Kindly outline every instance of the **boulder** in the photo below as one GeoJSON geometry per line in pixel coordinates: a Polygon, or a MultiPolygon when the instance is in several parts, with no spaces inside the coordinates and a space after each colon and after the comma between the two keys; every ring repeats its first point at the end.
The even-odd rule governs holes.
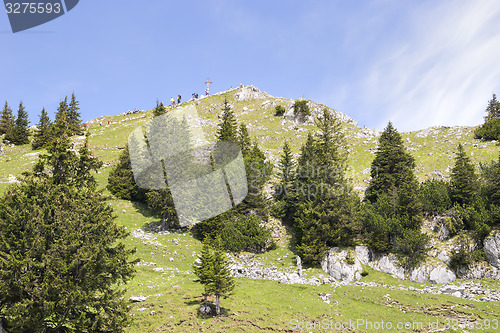
{"type": "Polygon", "coordinates": [[[355,252],[357,257],[363,265],[367,265],[369,262],[373,260],[374,256],[373,252],[366,246],[356,246],[355,248],[355,252]]]}
{"type": "Polygon", "coordinates": [[[200,313],[205,315],[210,314],[212,310],[210,306],[205,304],[201,304],[199,310],[200,313]]]}
{"type": "Polygon", "coordinates": [[[484,249],[487,255],[488,260],[491,265],[497,268],[500,268],[500,232],[498,231],[493,231],[484,241],[484,249]]]}
{"type": "Polygon", "coordinates": [[[326,255],[321,262],[321,266],[323,270],[336,279],[348,282],[361,279],[362,266],[360,260],[353,254],[346,250],[341,250],[336,247],[329,250],[326,255]]]}

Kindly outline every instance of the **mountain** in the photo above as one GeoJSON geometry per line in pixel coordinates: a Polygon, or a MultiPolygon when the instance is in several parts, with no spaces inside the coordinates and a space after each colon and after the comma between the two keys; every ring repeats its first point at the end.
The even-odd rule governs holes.
{"type": "MultiPolygon", "coordinates": [[[[319,266],[303,267],[301,278],[297,278],[298,267],[291,236],[285,227],[273,220],[273,233],[279,238],[277,249],[265,253],[253,254],[246,253],[232,257],[244,274],[248,270],[254,278],[237,277],[235,295],[222,301],[223,317],[215,318],[199,314],[202,286],[196,282],[191,265],[201,250],[201,243],[187,229],[162,231],[158,230],[158,219],[146,206],[113,198],[105,188],[110,170],[115,165],[131,131],[152,117],[152,110],[98,117],[88,122],[90,149],[105,163],[96,178],[114,209],[117,223],[131,231],[125,242],[127,246],[138,248],[136,257],[141,259],[135,278],[126,285],[127,291],[126,297],[130,299],[130,314],[135,319],[128,332],[162,332],[177,331],[196,332],[271,331],[290,332],[305,329],[312,331],[320,327],[332,331],[378,332],[389,328],[389,323],[394,331],[435,331],[455,325],[464,331],[473,331],[481,325],[492,331],[498,330],[500,311],[500,282],[491,280],[456,280],[453,284],[437,285],[421,284],[395,278],[368,265],[363,266],[363,279],[350,283],[334,281],[319,266]],[[397,328],[400,323],[413,325],[412,329],[397,328]]],[[[207,140],[213,141],[223,102],[227,98],[238,121],[246,123],[251,137],[258,141],[270,161],[277,164],[285,139],[289,142],[293,153],[297,154],[309,131],[317,131],[313,118],[328,107],[343,124],[349,152],[349,174],[361,196],[369,181],[369,168],[374,156],[379,132],[358,126],[355,120],[322,104],[307,101],[312,116],[295,115],[293,107],[295,100],[272,96],[251,86],[245,86],[180,104],[195,105],[202,122],[207,140]],[[285,115],[275,116],[276,106],[284,106],[285,115]]],[[[482,142],[473,138],[474,127],[435,127],[402,134],[407,148],[415,158],[419,180],[431,178],[448,178],[458,143],[462,143],[476,165],[499,158],[496,142],[482,142]]],[[[32,151],[29,145],[15,147],[4,146],[4,154],[0,156],[0,192],[2,193],[18,179],[22,172],[30,169],[41,151],[32,151]]],[[[83,142],[84,137],[73,137],[73,141],[76,147],[83,142]]]]}

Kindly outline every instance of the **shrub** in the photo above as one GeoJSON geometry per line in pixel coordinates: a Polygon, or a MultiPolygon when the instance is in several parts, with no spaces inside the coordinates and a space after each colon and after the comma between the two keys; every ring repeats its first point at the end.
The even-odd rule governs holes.
{"type": "Polygon", "coordinates": [[[433,180],[428,180],[420,184],[420,190],[421,194],[422,204],[423,211],[429,214],[440,214],[451,208],[452,203],[450,196],[449,186],[448,182],[442,180],[438,180],[432,179],[433,180]]]}
{"type": "Polygon", "coordinates": [[[405,255],[399,255],[399,261],[402,266],[408,269],[415,268],[425,257],[425,250],[427,245],[429,241],[429,235],[424,234],[419,230],[404,229],[402,233],[396,237],[396,248],[404,253],[405,255]]]}
{"type": "Polygon", "coordinates": [[[500,119],[493,119],[491,120],[486,122],[475,130],[474,134],[476,139],[491,140],[499,140],[500,138],[500,119]]]}
{"type": "Polygon", "coordinates": [[[311,115],[311,111],[308,105],[306,100],[296,100],[294,104],[294,115],[297,116],[299,115],[303,117],[305,116],[309,116],[311,115]]]}
{"type": "Polygon", "coordinates": [[[285,114],[286,110],[283,106],[279,105],[275,107],[275,116],[283,116],[285,114]]]}

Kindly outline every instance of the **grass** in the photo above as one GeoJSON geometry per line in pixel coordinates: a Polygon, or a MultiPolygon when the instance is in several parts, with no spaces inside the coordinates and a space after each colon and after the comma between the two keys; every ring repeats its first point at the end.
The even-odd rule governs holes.
{"type": "MultiPolygon", "coordinates": [[[[89,123],[90,138],[89,143],[91,150],[106,164],[96,176],[99,186],[110,200],[116,215],[116,223],[125,227],[131,233],[124,241],[127,246],[137,249],[135,257],[154,266],[138,265],[136,276],[125,286],[127,299],[131,296],[149,296],[145,302],[130,303],[130,314],[134,320],[126,332],[258,332],[267,330],[284,332],[303,331],[298,328],[320,322],[336,325],[358,319],[373,322],[407,322],[422,323],[422,328],[392,330],[396,332],[429,332],[429,323],[439,322],[439,329],[455,321],[463,324],[477,320],[500,318],[500,302],[476,302],[445,295],[422,294],[400,289],[409,287],[422,288],[421,284],[396,279],[365,266],[367,274],[361,281],[387,285],[391,288],[348,285],[335,288],[329,285],[314,286],[281,284],[274,281],[236,278],[237,287],[232,297],[222,300],[223,313],[222,317],[204,317],[197,312],[201,302],[202,287],[194,281],[196,277],[191,272],[192,263],[201,249],[201,242],[194,238],[190,231],[162,233],[151,232],[152,240],[144,240],[131,235],[135,229],[154,226],[158,219],[147,207],[126,201],[114,199],[106,189],[108,175],[126,143],[129,132],[152,117],[151,110],[130,115],[109,116],[101,119],[104,126],[99,126],[99,119],[89,123]],[[330,304],[324,303],[320,295],[331,294],[330,304]],[[180,242],[177,246],[172,242],[175,238],[180,242]]],[[[201,118],[206,122],[205,131],[207,139],[213,140],[222,102],[226,97],[233,106],[238,120],[248,124],[250,135],[258,140],[266,154],[275,164],[279,157],[284,140],[289,142],[293,152],[297,154],[308,130],[316,130],[315,125],[299,126],[305,130],[290,129],[291,121],[282,126],[283,118],[274,116],[274,107],[262,108],[262,103],[268,100],[287,107],[289,100],[272,98],[236,102],[235,96],[237,89],[223,94],[201,99],[196,104],[201,118]]],[[[422,180],[437,176],[437,172],[448,176],[447,168],[452,165],[457,142],[462,142],[475,164],[498,159],[498,148],[495,143],[481,142],[473,138],[473,128],[440,128],[401,134],[407,147],[416,160],[418,177],[422,180]]],[[[363,134],[363,129],[346,124],[349,154],[349,174],[355,185],[361,189],[367,186],[370,173],[361,172],[370,167],[378,138],[363,134]]],[[[30,170],[36,158],[28,145],[6,149],[6,154],[0,157],[0,194],[13,184],[6,183],[10,174],[19,177],[22,172],[30,170]]],[[[295,255],[292,251],[291,238],[286,232],[278,243],[278,249],[251,256],[266,266],[272,265],[281,270],[294,269],[296,262],[295,255]]],[[[376,327],[362,326],[353,329],[309,329],[304,331],[333,331],[380,332],[376,327]]],[[[304,267],[304,275],[309,278],[327,275],[319,266],[304,267]]],[[[500,281],[483,280],[483,285],[492,289],[500,289],[500,281]]],[[[456,330],[447,329],[443,332],[469,332],[475,330],[464,327],[456,330]]],[[[82,142],[82,137],[73,140],[82,142]]]]}

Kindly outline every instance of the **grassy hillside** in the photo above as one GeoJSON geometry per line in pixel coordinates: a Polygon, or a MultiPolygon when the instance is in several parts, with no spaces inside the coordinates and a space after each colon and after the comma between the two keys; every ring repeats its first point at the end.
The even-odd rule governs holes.
{"type": "MultiPolygon", "coordinates": [[[[147,296],[147,301],[130,304],[130,314],[135,319],[128,332],[252,332],[269,331],[292,332],[315,321],[334,326],[333,331],[378,332],[383,331],[376,324],[392,322],[394,332],[424,332],[437,331],[434,325],[446,332],[478,331],[489,332],[500,331],[492,329],[480,330],[470,328],[471,323],[487,319],[492,320],[500,318],[500,302],[480,302],[447,295],[424,294],[410,289],[424,287],[418,284],[399,280],[366,267],[368,274],[358,284],[342,285],[286,285],[273,281],[238,278],[234,296],[222,301],[224,316],[217,318],[204,318],[197,313],[201,298],[202,287],[193,281],[195,277],[190,270],[196,255],[201,250],[201,243],[187,231],[156,232],[156,219],[146,207],[109,197],[117,217],[116,222],[129,230],[130,234],[125,241],[128,246],[137,248],[136,256],[141,259],[135,278],[127,284],[127,296],[147,296]],[[412,323],[414,327],[396,329],[397,322],[412,323]],[[329,303],[322,300],[321,295],[331,294],[329,303]],[[359,326],[338,325],[358,321],[359,326]],[[443,328],[454,326],[456,330],[443,328]]],[[[314,125],[295,125],[274,115],[274,105],[288,106],[292,101],[268,96],[257,99],[237,101],[236,95],[239,89],[197,100],[197,110],[203,121],[207,139],[213,139],[223,99],[227,98],[234,109],[238,120],[247,124],[251,136],[259,142],[270,160],[277,163],[284,140],[290,141],[293,152],[297,153],[309,130],[316,130],[314,125]]],[[[498,158],[498,148],[495,143],[481,142],[473,138],[473,128],[435,128],[402,134],[407,147],[416,159],[418,177],[422,180],[432,177],[445,177],[449,175],[457,143],[461,142],[476,164],[498,158]]],[[[119,115],[95,119],[89,123],[91,149],[105,164],[97,176],[100,187],[105,190],[108,175],[126,141],[130,132],[152,116],[151,110],[128,115],[119,115]]],[[[369,176],[369,169],[377,143],[377,133],[349,123],[344,127],[348,140],[350,175],[359,191],[366,187],[369,176]]],[[[30,170],[40,151],[31,151],[29,146],[5,147],[6,154],[0,157],[0,194],[24,171],[30,170]]],[[[290,270],[295,268],[295,256],[290,248],[289,237],[285,232],[277,249],[263,254],[251,255],[253,259],[268,266],[272,265],[281,270],[290,270]]],[[[319,267],[305,268],[305,276],[321,279],[326,275],[319,267]]],[[[485,281],[481,283],[489,289],[500,289],[500,281],[485,281]]],[[[84,137],[75,137],[75,144],[81,143],[84,137]]],[[[308,326],[307,331],[325,331],[308,326]]]]}

